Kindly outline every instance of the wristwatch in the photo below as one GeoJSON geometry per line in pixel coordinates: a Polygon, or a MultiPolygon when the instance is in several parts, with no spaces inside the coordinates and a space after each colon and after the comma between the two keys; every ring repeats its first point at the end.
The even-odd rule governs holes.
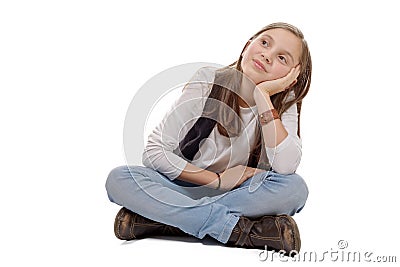
{"type": "Polygon", "coordinates": [[[259,115],[259,120],[262,126],[267,124],[272,121],[276,119],[280,119],[279,115],[276,109],[273,109],[266,111],[260,114],[259,115]]]}

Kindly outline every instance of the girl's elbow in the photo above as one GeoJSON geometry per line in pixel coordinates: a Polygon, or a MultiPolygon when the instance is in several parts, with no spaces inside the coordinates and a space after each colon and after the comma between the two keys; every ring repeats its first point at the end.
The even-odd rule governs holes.
{"type": "Polygon", "coordinates": [[[142,154],[142,163],[145,167],[154,168],[153,164],[151,163],[154,162],[154,154],[150,153],[149,151],[145,149],[143,153],[142,154]]]}
{"type": "Polygon", "coordinates": [[[287,160],[282,162],[276,161],[272,163],[272,166],[271,166],[274,171],[280,174],[287,175],[295,173],[299,165],[300,161],[301,158],[299,157],[291,161],[287,161],[287,160]]]}
{"type": "Polygon", "coordinates": [[[295,173],[295,172],[297,168],[292,168],[285,166],[274,166],[273,164],[272,168],[274,172],[275,171],[277,173],[284,175],[289,175],[295,173]]]}

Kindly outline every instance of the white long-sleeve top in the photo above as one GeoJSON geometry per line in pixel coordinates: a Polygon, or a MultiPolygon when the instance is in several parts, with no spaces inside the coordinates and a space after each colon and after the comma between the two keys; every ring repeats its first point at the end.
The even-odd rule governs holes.
{"type": "MultiPolygon", "coordinates": [[[[212,87],[216,68],[201,68],[183,89],[182,93],[149,136],[142,157],[143,166],[152,168],[164,174],[172,180],[178,177],[187,165],[188,161],[173,152],[179,146],[179,142],[183,139],[202,113],[204,106],[212,87]]],[[[254,144],[257,119],[257,107],[241,108],[240,115],[242,122],[243,130],[239,136],[231,137],[226,137],[220,134],[215,125],[209,136],[202,141],[198,152],[190,163],[201,168],[216,172],[222,172],[229,168],[239,165],[246,165],[254,144]]],[[[300,162],[301,156],[301,140],[297,135],[298,119],[297,108],[295,104],[282,114],[281,120],[289,135],[284,140],[274,148],[266,148],[267,156],[273,170],[279,173],[288,174],[295,172],[300,162]]]]}

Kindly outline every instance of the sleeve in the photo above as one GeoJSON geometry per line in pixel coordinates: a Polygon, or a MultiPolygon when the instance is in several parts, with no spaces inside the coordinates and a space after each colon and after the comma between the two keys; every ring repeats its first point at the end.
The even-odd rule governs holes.
{"type": "Polygon", "coordinates": [[[147,144],[142,155],[142,163],[147,167],[151,168],[160,172],[172,180],[178,177],[186,166],[187,161],[173,152],[179,145],[179,141],[184,137],[201,115],[208,96],[211,90],[211,86],[214,78],[214,70],[207,68],[202,68],[194,75],[190,82],[187,83],[183,89],[181,95],[148,137],[147,144]]]}
{"type": "Polygon", "coordinates": [[[290,174],[295,172],[300,162],[302,154],[302,146],[301,139],[297,136],[298,122],[298,116],[296,103],[291,106],[282,114],[281,119],[283,125],[288,133],[288,136],[279,144],[274,148],[266,147],[267,156],[271,165],[272,169],[278,173],[285,174],[290,174]]]}

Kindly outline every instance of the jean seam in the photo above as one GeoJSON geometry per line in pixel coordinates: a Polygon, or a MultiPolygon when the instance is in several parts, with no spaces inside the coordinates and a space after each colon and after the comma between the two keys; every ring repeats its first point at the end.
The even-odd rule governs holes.
{"type": "Polygon", "coordinates": [[[223,236],[226,230],[229,223],[235,216],[234,214],[230,214],[229,218],[225,223],[221,232],[218,237],[218,240],[220,240],[223,236]]]}
{"type": "Polygon", "coordinates": [[[198,232],[197,231],[197,235],[198,237],[200,233],[204,227],[210,219],[213,209],[213,204],[210,205],[211,208],[208,216],[207,217],[207,218],[200,228],[198,232]]]}

